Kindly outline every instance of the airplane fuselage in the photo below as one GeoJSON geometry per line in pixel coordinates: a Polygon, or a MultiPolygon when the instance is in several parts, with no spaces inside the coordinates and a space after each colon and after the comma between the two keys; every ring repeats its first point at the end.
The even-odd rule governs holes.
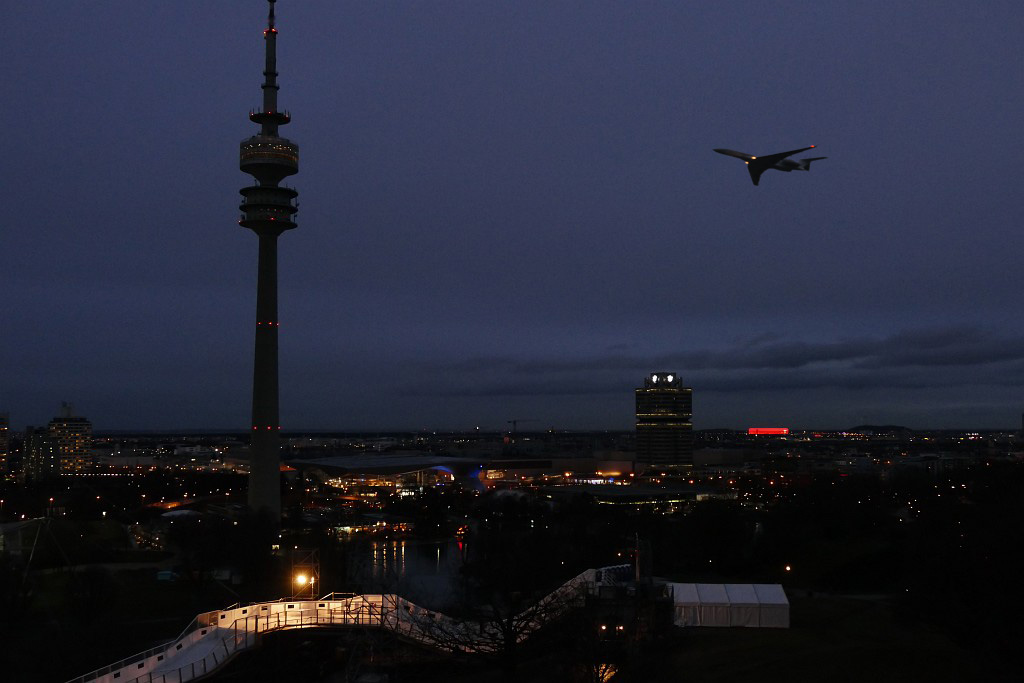
{"type": "Polygon", "coordinates": [[[788,172],[796,170],[809,171],[809,164],[801,160],[784,159],[778,162],[771,167],[774,169],[788,172]]]}

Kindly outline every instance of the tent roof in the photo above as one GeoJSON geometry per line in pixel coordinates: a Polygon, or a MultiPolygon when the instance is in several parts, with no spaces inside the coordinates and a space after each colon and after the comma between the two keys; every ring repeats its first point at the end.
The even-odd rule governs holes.
{"type": "Polygon", "coordinates": [[[760,604],[759,596],[752,584],[726,584],[725,587],[728,597],[729,603],[733,605],[756,605],[760,604]]]}
{"type": "Polygon", "coordinates": [[[783,588],[780,584],[754,584],[753,587],[757,594],[759,601],[763,604],[783,604],[787,605],[790,604],[783,588]]]}
{"type": "Polygon", "coordinates": [[[674,602],[678,604],[681,603],[699,603],[700,599],[696,588],[696,584],[688,583],[672,583],[674,593],[674,602]]]}
{"type": "Polygon", "coordinates": [[[672,583],[675,604],[764,605],[789,605],[784,589],[780,584],[721,584],[699,583],[672,583]]]}
{"type": "Polygon", "coordinates": [[[696,584],[696,588],[702,604],[721,604],[725,605],[729,604],[729,597],[724,584],[696,584]]]}

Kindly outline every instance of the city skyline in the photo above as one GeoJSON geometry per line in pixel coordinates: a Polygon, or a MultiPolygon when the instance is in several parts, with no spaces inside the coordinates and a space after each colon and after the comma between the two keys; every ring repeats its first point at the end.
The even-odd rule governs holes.
{"type": "MultiPolygon", "coordinates": [[[[290,131],[304,146],[302,229],[281,245],[281,384],[283,430],[502,429],[510,419],[532,419],[537,428],[630,429],[636,378],[673,367],[694,390],[693,427],[838,427],[893,422],[915,428],[1018,428],[1024,399],[1024,333],[1015,302],[1024,282],[1014,258],[1023,240],[1015,226],[1017,121],[1024,108],[1024,77],[1016,68],[1021,10],[1009,2],[899,6],[879,2],[772,6],[729,1],[710,8],[594,2],[581,9],[556,3],[282,4],[287,17],[281,61],[289,108],[301,113],[290,131]],[[810,145],[830,159],[811,174],[768,174],[757,187],[711,149],[722,146],[762,153],[810,145]]],[[[10,361],[0,396],[14,428],[47,422],[61,400],[73,401],[99,430],[247,428],[255,246],[235,224],[240,107],[255,106],[265,2],[241,13],[236,6],[31,3],[10,8],[10,91],[21,129],[4,159],[5,197],[23,210],[4,226],[7,323],[0,350],[10,361]]]]}

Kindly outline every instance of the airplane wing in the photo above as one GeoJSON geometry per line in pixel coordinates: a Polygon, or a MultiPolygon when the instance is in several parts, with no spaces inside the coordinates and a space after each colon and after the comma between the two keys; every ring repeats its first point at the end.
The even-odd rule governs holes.
{"type": "Polygon", "coordinates": [[[755,156],[733,150],[720,148],[716,148],[712,151],[725,155],[741,159],[745,161],[750,161],[756,158],[755,156]]]}
{"type": "Polygon", "coordinates": [[[769,167],[782,160],[788,157],[801,152],[814,148],[814,145],[808,147],[780,153],[756,157],[759,164],[765,164],[765,168],[769,167]]]}

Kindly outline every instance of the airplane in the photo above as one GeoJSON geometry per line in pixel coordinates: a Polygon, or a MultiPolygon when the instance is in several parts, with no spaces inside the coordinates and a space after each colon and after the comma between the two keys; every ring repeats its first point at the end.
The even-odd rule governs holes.
{"type": "Polygon", "coordinates": [[[725,155],[730,156],[744,160],[754,185],[758,185],[761,174],[768,169],[773,169],[788,172],[795,170],[809,171],[811,162],[827,158],[828,157],[816,157],[793,160],[786,158],[796,154],[816,147],[812,145],[808,147],[781,153],[773,154],[759,157],[728,149],[716,148],[712,151],[725,155]]]}

